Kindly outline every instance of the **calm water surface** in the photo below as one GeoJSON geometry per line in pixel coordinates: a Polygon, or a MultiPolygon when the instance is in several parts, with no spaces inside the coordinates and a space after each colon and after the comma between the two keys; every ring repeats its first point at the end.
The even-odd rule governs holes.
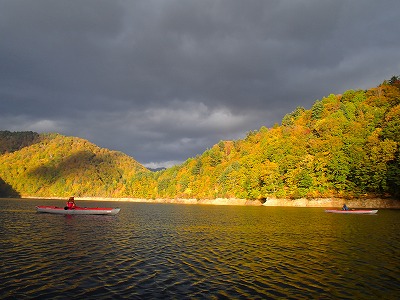
{"type": "Polygon", "coordinates": [[[258,299],[400,299],[400,210],[380,210],[377,215],[345,215],[325,213],[323,208],[290,208],[180,205],[79,201],[78,206],[104,206],[121,207],[121,212],[116,216],[67,216],[35,213],[35,205],[64,205],[64,201],[42,200],[10,200],[0,199],[0,299],[258,299]]]}

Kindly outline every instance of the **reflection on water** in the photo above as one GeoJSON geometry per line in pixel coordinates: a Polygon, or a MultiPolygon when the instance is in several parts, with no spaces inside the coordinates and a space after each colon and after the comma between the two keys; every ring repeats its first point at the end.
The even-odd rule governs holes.
{"type": "MultiPolygon", "coordinates": [[[[327,214],[321,208],[232,207],[125,203],[85,203],[85,206],[118,206],[122,208],[118,216],[66,216],[35,213],[34,206],[44,202],[39,200],[0,200],[0,218],[1,240],[0,299],[153,299],[157,298],[170,299],[231,299],[235,298],[254,299],[282,298],[287,299],[371,299],[375,298],[396,299],[400,284],[400,259],[398,254],[400,249],[400,211],[382,210],[376,215],[349,215],[327,214]]],[[[61,205],[59,201],[45,201],[50,205],[61,205]]]]}

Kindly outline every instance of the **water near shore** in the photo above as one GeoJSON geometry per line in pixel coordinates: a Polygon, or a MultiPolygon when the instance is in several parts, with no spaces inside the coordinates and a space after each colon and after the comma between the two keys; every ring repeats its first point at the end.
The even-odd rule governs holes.
{"type": "Polygon", "coordinates": [[[397,299],[400,285],[400,210],[379,210],[378,215],[342,215],[325,213],[323,208],[304,208],[282,207],[156,204],[127,202],[109,202],[79,201],[80,206],[120,206],[121,212],[116,216],[67,216],[36,213],[34,207],[41,204],[63,206],[65,201],[36,199],[22,200],[0,200],[0,262],[0,299],[277,299],[397,299]]]}
{"type": "MultiPolygon", "coordinates": [[[[355,208],[387,208],[400,209],[400,200],[375,198],[367,199],[352,199],[348,200],[337,198],[305,199],[305,198],[293,200],[289,199],[282,199],[268,198],[262,201],[258,200],[253,200],[230,198],[204,199],[183,199],[179,198],[175,199],[149,199],[127,198],[112,198],[90,197],[75,197],[76,200],[95,201],[108,201],[127,202],[169,204],[183,204],[190,205],[194,204],[203,205],[227,205],[250,206],[271,206],[294,207],[334,207],[341,208],[344,202],[348,207],[355,208]]],[[[57,199],[60,200],[66,200],[65,196],[64,198],[53,198],[53,200],[57,199]]],[[[34,197],[26,197],[29,198],[38,199],[34,197]]]]}

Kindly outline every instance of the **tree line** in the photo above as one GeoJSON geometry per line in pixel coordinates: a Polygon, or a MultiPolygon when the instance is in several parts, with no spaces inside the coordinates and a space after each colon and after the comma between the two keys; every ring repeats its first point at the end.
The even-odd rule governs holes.
{"type": "Polygon", "coordinates": [[[263,127],[256,131],[249,132],[245,139],[234,141],[221,141],[200,155],[188,159],[182,164],[154,174],[138,174],[132,183],[134,195],[138,197],[183,198],[206,198],[229,197],[252,199],[261,199],[269,197],[284,198],[354,197],[371,196],[399,196],[400,184],[399,152],[400,104],[400,82],[397,76],[375,88],[367,90],[350,90],[341,95],[331,95],[316,101],[309,111],[300,106],[284,117],[281,123],[269,128],[263,127]]]}
{"type": "Polygon", "coordinates": [[[82,139],[54,134],[19,133],[11,138],[9,132],[0,134],[1,147],[0,158],[0,179],[8,185],[6,195],[10,188],[21,195],[40,196],[86,196],[151,198],[230,198],[261,199],[270,197],[283,198],[355,197],[378,196],[399,197],[400,185],[399,151],[400,139],[400,77],[394,76],[378,86],[367,90],[350,90],[340,95],[330,95],[316,101],[310,109],[299,107],[283,117],[281,124],[276,124],[271,128],[262,127],[258,130],[250,131],[244,139],[232,141],[221,141],[203,153],[186,160],[183,164],[152,173],[132,158],[122,153],[100,148],[82,139]]]}

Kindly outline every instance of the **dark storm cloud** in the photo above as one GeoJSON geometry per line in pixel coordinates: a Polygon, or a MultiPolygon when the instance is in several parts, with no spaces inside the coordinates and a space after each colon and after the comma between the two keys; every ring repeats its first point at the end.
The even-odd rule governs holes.
{"type": "Polygon", "coordinates": [[[140,1],[48,1],[0,0],[0,128],[10,130],[56,131],[68,135],[83,137],[101,146],[122,151],[132,156],[142,163],[155,166],[170,161],[181,161],[201,153],[222,139],[235,139],[244,137],[247,132],[263,126],[271,126],[298,106],[310,107],[315,100],[332,93],[340,93],[346,90],[372,87],[399,73],[400,44],[397,27],[400,14],[400,3],[394,0],[375,1],[371,0],[235,1],[202,0],[194,1],[145,0],[140,1]]]}

